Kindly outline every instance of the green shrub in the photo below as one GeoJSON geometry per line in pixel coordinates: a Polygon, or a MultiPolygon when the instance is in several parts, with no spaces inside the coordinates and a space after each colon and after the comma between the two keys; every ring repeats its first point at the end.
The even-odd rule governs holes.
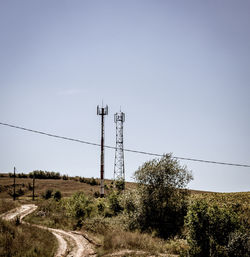
{"type": "Polygon", "coordinates": [[[89,182],[90,185],[95,186],[93,185],[98,185],[98,183],[95,178],[92,177],[89,182]]]}
{"type": "Polygon", "coordinates": [[[84,220],[84,219],[93,215],[91,214],[95,212],[95,207],[93,202],[91,198],[86,197],[84,193],[82,192],[77,192],[65,202],[65,207],[67,211],[68,216],[75,217],[75,218],[84,220]]]}
{"type": "Polygon", "coordinates": [[[54,198],[57,202],[58,201],[62,198],[62,195],[60,191],[58,189],[54,194],[54,198]]]}
{"type": "Polygon", "coordinates": [[[68,178],[69,180],[68,175],[63,175],[62,178],[64,180],[68,180],[68,178]]]}
{"type": "Polygon", "coordinates": [[[99,191],[95,191],[93,195],[94,195],[95,198],[99,198],[100,196],[100,192],[99,191]]]}
{"type": "Polygon", "coordinates": [[[24,189],[20,188],[18,189],[16,194],[18,195],[16,196],[20,196],[24,195],[25,192],[24,189]]]}
{"type": "Polygon", "coordinates": [[[204,200],[199,200],[190,205],[186,219],[186,224],[188,236],[188,241],[190,248],[190,256],[198,257],[199,256],[207,257],[218,256],[227,256],[227,247],[229,240],[230,234],[238,229],[240,225],[239,219],[237,215],[231,208],[227,208],[219,207],[216,205],[210,205],[204,200]]]}
{"type": "Polygon", "coordinates": [[[44,195],[43,196],[46,200],[51,198],[52,196],[53,190],[51,189],[47,189],[44,195]]]}
{"type": "Polygon", "coordinates": [[[231,257],[246,257],[250,256],[250,235],[249,231],[247,232],[246,232],[237,231],[229,235],[229,241],[227,247],[228,255],[231,257]]]}
{"type": "Polygon", "coordinates": [[[123,210],[123,208],[121,204],[119,193],[118,193],[114,191],[108,196],[109,207],[110,209],[113,213],[113,215],[117,215],[119,213],[123,210]]]}
{"type": "Polygon", "coordinates": [[[96,205],[98,212],[98,214],[103,215],[105,211],[106,208],[107,210],[107,206],[106,199],[104,198],[99,198],[95,200],[96,205]]]}
{"type": "Polygon", "coordinates": [[[119,192],[123,191],[125,188],[125,180],[124,179],[120,179],[115,181],[115,186],[118,191],[119,192]]]}

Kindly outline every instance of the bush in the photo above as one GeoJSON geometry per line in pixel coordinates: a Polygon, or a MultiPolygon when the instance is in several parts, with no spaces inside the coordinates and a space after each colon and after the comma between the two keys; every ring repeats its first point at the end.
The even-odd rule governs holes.
{"type": "Polygon", "coordinates": [[[18,176],[16,177],[21,178],[28,178],[28,174],[20,173],[16,175],[18,176]]]}
{"type": "Polygon", "coordinates": [[[186,219],[186,224],[188,236],[188,241],[190,248],[190,256],[196,257],[201,256],[205,257],[218,256],[227,256],[227,246],[229,241],[229,237],[231,233],[237,230],[240,226],[240,222],[238,217],[236,213],[229,208],[218,207],[217,205],[210,205],[204,200],[199,200],[190,205],[186,219]]]}
{"type": "Polygon", "coordinates": [[[92,177],[89,182],[89,183],[91,186],[98,185],[98,183],[95,178],[92,177]]]}
{"type": "Polygon", "coordinates": [[[95,198],[99,198],[101,196],[99,191],[95,191],[93,195],[94,195],[95,198]]]}
{"type": "Polygon", "coordinates": [[[59,201],[62,197],[62,195],[60,191],[58,190],[57,190],[54,195],[54,199],[57,201],[59,201]]]}
{"type": "Polygon", "coordinates": [[[25,191],[21,188],[20,187],[17,191],[16,196],[20,196],[24,195],[25,191]]]}
{"type": "Polygon", "coordinates": [[[51,198],[52,196],[52,194],[53,190],[51,189],[47,189],[44,195],[43,196],[45,200],[46,198],[46,200],[51,198]]]}
{"type": "Polygon", "coordinates": [[[93,202],[90,198],[86,197],[84,193],[82,192],[77,192],[65,202],[65,207],[69,216],[74,217],[78,219],[84,220],[84,219],[89,217],[94,213],[95,209],[93,202]]]}
{"type": "Polygon", "coordinates": [[[246,232],[237,231],[229,235],[229,242],[227,248],[228,255],[231,257],[246,257],[250,256],[250,234],[246,232]]]}
{"type": "Polygon", "coordinates": [[[123,210],[123,208],[120,201],[120,197],[118,193],[114,191],[114,192],[111,193],[108,197],[109,207],[110,209],[113,213],[113,215],[117,215],[119,213],[123,210]]]}
{"type": "Polygon", "coordinates": [[[63,175],[62,178],[64,180],[68,180],[68,178],[69,180],[68,175],[63,175]]]}
{"type": "Polygon", "coordinates": [[[124,179],[120,179],[115,181],[115,186],[118,191],[119,192],[123,191],[125,188],[125,180],[124,179]]]}

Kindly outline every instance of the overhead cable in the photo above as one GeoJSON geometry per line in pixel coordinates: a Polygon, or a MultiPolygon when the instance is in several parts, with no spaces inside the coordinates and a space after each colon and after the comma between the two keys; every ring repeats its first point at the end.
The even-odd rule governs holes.
{"type": "MultiPolygon", "coordinates": [[[[99,144],[95,143],[81,140],[63,136],[61,136],[53,134],[35,130],[26,128],[19,126],[14,125],[0,122],[0,125],[6,126],[18,129],[27,131],[44,135],[52,137],[61,139],[66,140],[72,141],[89,145],[98,146],[102,146],[99,144]]],[[[239,164],[235,163],[221,162],[208,160],[191,158],[181,157],[173,156],[173,158],[180,160],[182,160],[198,162],[206,163],[224,165],[233,166],[250,168],[250,165],[246,164],[239,164]]],[[[147,155],[154,156],[162,157],[165,155],[149,152],[136,150],[128,149],[124,149],[126,148],[122,149],[127,152],[129,152],[147,155]]],[[[110,149],[118,149],[115,147],[106,145],[103,147],[110,149]]]]}

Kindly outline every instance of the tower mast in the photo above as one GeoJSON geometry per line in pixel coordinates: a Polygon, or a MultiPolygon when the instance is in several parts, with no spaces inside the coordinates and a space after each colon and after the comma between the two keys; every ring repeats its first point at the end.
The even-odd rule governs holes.
{"type": "Polygon", "coordinates": [[[101,154],[100,171],[100,181],[101,179],[100,188],[100,196],[103,197],[104,197],[104,116],[107,115],[108,115],[108,106],[106,105],[105,109],[103,106],[101,107],[100,108],[98,104],[97,109],[97,115],[101,115],[101,154]]]}
{"type": "Polygon", "coordinates": [[[125,115],[120,109],[120,112],[115,114],[114,117],[114,121],[116,124],[116,149],[115,154],[114,173],[114,180],[117,181],[121,181],[125,183],[125,178],[124,159],[123,139],[123,124],[125,121],[125,115]]]}

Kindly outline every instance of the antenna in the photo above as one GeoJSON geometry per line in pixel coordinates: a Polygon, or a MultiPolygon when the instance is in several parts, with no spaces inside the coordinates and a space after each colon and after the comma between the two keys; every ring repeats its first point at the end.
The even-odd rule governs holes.
{"type": "Polygon", "coordinates": [[[125,121],[125,114],[120,110],[120,112],[115,114],[114,117],[114,121],[116,124],[116,149],[115,154],[114,173],[114,180],[116,181],[120,181],[125,183],[125,178],[124,159],[123,139],[123,124],[125,121]]]}
{"type": "Polygon", "coordinates": [[[101,156],[100,173],[100,181],[101,179],[100,188],[100,196],[103,197],[104,197],[104,116],[107,115],[108,115],[108,108],[107,104],[105,108],[104,108],[102,103],[102,107],[97,106],[97,115],[101,115],[101,156]]]}

